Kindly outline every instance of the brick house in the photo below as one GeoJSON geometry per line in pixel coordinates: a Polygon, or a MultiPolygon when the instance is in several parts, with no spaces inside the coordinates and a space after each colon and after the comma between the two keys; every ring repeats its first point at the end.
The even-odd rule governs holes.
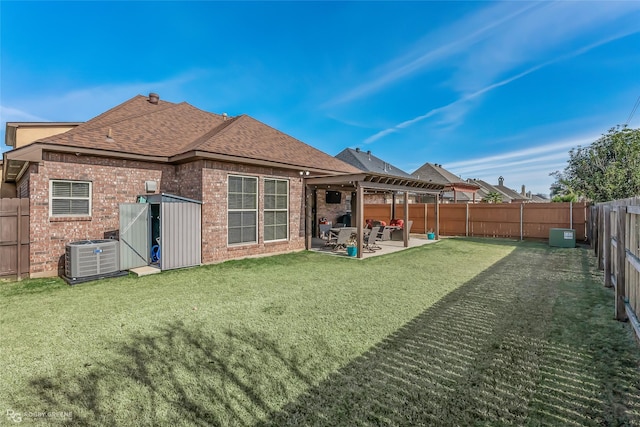
{"type": "Polygon", "coordinates": [[[135,202],[138,195],[153,193],[168,193],[202,202],[202,263],[206,264],[237,258],[302,250],[305,246],[305,179],[321,176],[325,177],[358,173],[356,168],[248,116],[229,117],[203,111],[184,102],[178,104],[160,100],[156,93],[148,96],[137,96],[61,134],[38,139],[30,144],[4,153],[3,181],[16,184],[18,194],[30,198],[30,277],[46,277],[58,274],[66,243],[86,239],[99,239],[119,228],[119,204],[135,202]]]}

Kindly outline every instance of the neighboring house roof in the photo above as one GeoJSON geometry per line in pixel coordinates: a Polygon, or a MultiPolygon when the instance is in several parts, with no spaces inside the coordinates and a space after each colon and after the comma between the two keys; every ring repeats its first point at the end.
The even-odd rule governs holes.
{"type": "Polygon", "coordinates": [[[5,145],[14,148],[18,148],[34,141],[40,139],[65,132],[81,124],[81,122],[6,122],[5,145]]]}
{"type": "Polygon", "coordinates": [[[498,185],[494,186],[496,188],[502,193],[509,197],[513,201],[529,201],[530,199],[514,190],[509,188],[504,185],[504,179],[501,175],[498,180],[499,181],[498,185]]]}
{"type": "Polygon", "coordinates": [[[539,203],[548,202],[550,202],[550,200],[543,195],[539,194],[532,194],[531,197],[531,201],[539,203]]]}
{"type": "Polygon", "coordinates": [[[458,190],[467,190],[471,192],[478,189],[479,187],[473,183],[467,181],[443,168],[441,164],[433,164],[427,162],[422,166],[411,174],[413,176],[426,181],[445,182],[451,184],[453,189],[454,185],[458,190]]]}
{"type": "Polygon", "coordinates": [[[369,151],[364,152],[357,148],[355,149],[347,148],[335,156],[337,158],[363,171],[409,178],[413,176],[406,172],[375,156],[369,151]]]}
{"type": "Polygon", "coordinates": [[[467,182],[472,182],[480,186],[480,190],[478,192],[478,200],[481,200],[489,194],[489,193],[494,192],[498,193],[502,195],[502,201],[505,203],[510,203],[513,199],[496,187],[490,184],[485,181],[477,179],[471,179],[467,182]]]}
{"type": "Polygon", "coordinates": [[[443,168],[441,164],[433,164],[427,162],[422,166],[410,175],[425,181],[442,182],[448,183],[446,187],[447,192],[443,193],[443,198],[453,200],[460,202],[472,202],[474,199],[474,193],[476,193],[475,201],[478,201],[482,199],[476,194],[480,187],[473,182],[465,181],[458,176],[443,168]]]}
{"type": "Polygon", "coordinates": [[[212,158],[240,162],[277,165],[288,168],[310,169],[323,172],[346,173],[359,172],[356,168],[246,115],[242,115],[232,118],[203,111],[185,102],[177,104],[139,95],[107,111],[63,134],[41,139],[36,142],[103,151],[117,157],[126,154],[158,158],[164,158],[168,161],[184,161],[195,157],[212,158]]]}

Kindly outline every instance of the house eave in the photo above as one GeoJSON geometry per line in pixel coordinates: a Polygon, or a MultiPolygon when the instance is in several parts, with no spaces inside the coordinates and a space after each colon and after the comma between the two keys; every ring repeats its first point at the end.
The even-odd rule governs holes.
{"type": "Polygon", "coordinates": [[[329,170],[305,165],[295,165],[282,162],[238,156],[195,150],[169,157],[169,162],[177,164],[184,163],[199,159],[206,160],[211,160],[235,163],[249,164],[259,166],[271,167],[302,172],[307,172],[315,174],[332,175],[340,175],[346,172],[329,170]]]}
{"type": "Polygon", "coordinates": [[[74,154],[77,156],[92,156],[161,163],[168,163],[168,157],[152,156],[121,152],[117,152],[106,150],[77,147],[55,144],[40,142],[35,142],[28,145],[4,153],[3,178],[4,182],[15,182],[20,178],[21,172],[24,173],[25,165],[31,162],[42,162],[44,152],[52,152],[70,154],[74,154]]]}

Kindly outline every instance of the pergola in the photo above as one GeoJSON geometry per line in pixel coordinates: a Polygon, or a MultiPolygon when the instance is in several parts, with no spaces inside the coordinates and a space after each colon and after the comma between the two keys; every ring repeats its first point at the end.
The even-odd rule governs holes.
{"type": "MultiPolygon", "coordinates": [[[[306,248],[310,250],[312,239],[312,204],[310,200],[314,189],[349,191],[356,193],[355,216],[358,243],[357,248],[357,257],[362,259],[364,211],[364,192],[370,190],[395,194],[403,194],[404,202],[404,223],[408,224],[409,218],[408,199],[409,193],[435,195],[436,205],[436,238],[439,233],[439,197],[437,197],[446,187],[446,183],[439,183],[412,178],[364,172],[363,173],[314,177],[305,179],[306,193],[305,199],[306,215],[306,248]]],[[[404,247],[408,247],[409,237],[408,227],[404,227],[403,232],[404,247]]]]}

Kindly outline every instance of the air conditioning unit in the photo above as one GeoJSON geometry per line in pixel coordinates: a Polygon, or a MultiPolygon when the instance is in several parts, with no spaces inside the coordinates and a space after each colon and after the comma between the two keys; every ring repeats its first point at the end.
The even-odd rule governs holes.
{"type": "Polygon", "coordinates": [[[85,240],[68,243],[66,246],[65,267],[65,275],[69,278],[74,280],[78,278],[103,275],[114,273],[119,271],[119,245],[117,240],[85,240]]]}

